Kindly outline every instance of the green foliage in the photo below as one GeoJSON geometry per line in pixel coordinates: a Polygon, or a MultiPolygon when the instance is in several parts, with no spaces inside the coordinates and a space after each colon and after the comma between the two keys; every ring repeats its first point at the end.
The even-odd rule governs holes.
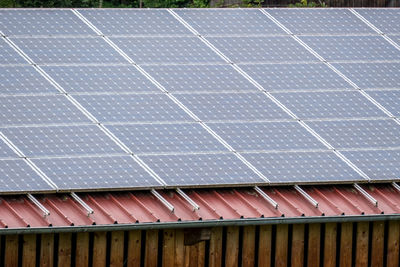
{"type": "Polygon", "coordinates": [[[290,4],[289,7],[326,7],[328,6],[324,3],[326,2],[322,2],[319,0],[319,3],[313,2],[314,1],[309,2],[306,0],[299,0],[301,1],[294,4],[290,4]]]}

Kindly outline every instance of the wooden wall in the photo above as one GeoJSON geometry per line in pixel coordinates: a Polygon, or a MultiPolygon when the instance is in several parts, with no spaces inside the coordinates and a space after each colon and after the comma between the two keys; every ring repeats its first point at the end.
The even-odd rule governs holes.
{"type": "Polygon", "coordinates": [[[108,266],[276,266],[354,266],[358,267],[365,266],[399,266],[400,221],[375,222],[310,224],[246,226],[217,227],[206,230],[207,234],[201,236],[201,241],[191,245],[185,245],[185,238],[192,233],[190,229],[180,230],[169,229],[163,230],[134,230],[130,231],[65,233],[33,235],[1,235],[0,250],[0,266],[93,266],[97,267],[108,266]]]}

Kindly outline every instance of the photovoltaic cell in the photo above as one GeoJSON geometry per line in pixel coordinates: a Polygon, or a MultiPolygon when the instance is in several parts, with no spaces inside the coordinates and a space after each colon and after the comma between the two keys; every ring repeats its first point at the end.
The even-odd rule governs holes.
{"type": "Polygon", "coordinates": [[[126,92],[130,93],[143,92],[160,92],[160,90],[153,84],[133,66],[125,65],[120,66],[116,65],[112,65],[108,66],[43,66],[42,68],[61,86],[69,93],[94,92],[104,93],[119,92],[126,92]]]}
{"type": "Polygon", "coordinates": [[[368,91],[367,93],[371,96],[379,103],[396,117],[400,117],[400,90],[381,91],[375,90],[377,91],[368,91]]]}
{"type": "Polygon", "coordinates": [[[276,19],[290,30],[293,34],[314,35],[338,35],[361,34],[377,34],[372,29],[354,15],[347,9],[286,9],[266,9],[266,11],[272,15],[276,19]]]}
{"type": "Polygon", "coordinates": [[[177,121],[193,121],[190,116],[185,113],[182,109],[165,95],[161,94],[126,95],[118,95],[76,95],[73,97],[101,122],[105,123],[110,122],[139,123],[137,122],[154,122],[177,121]]]}
{"type": "Polygon", "coordinates": [[[400,147],[400,126],[394,120],[352,120],[348,121],[319,121],[307,122],[307,124],[336,149],[367,148],[381,148],[400,147]]]}
{"type": "Polygon", "coordinates": [[[259,64],[239,65],[243,70],[268,91],[272,92],[275,91],[310,90],[325,90],[323,89],[331,90],[347,88],[352,88],[350,84],[349,84],[326,65],[322,63],[314,63],[312,64],[259,64]]]}
{"type": "Polygon", "coordinates": [[[216,94],[177,94],[176,96],[183,104],[203,121],[239,121],[265,120],[284,119],[288,119],[292,118],[282,110],[265,95],[260,92],[258,93],[238,93],[224,94],[220,93],[216,94]]]}
{"type": "Polygon", "coordinates": [[[246,153],[242,155],[269,179],[273,183],[294,183],[298,182],[313,183],[330,182],[353,181],[360,181],[365,179],[352,169],[343,161],[331,151],[327,152],[296,152],[274,153],[246,153]]]}
{"type": "Polygon", "coordinates": [[[223,60],[205,44],[201,40],[194,36],[192,37],[156,37],[136,38],[130,37],[110,38],[117,45],[132,59],[139,64],[158,64],[165,63],[163,64],[177,63],[181,64],[186,63],[223,63],[223,60]]]}
{"type": "Polygon", "coordinates": [[[376,27],[383,32],[387,34],[392,33],[400,34],[400,23],[399,25],[400,17],[400,10],[395,8],[391,9],[376,9],[378,8],[372,9],[364,8],[362,9],[357,9],[355,10],[376,27]]]}
{"type": "Polygon", "coordinates": [[[142,160],[164,180],[168,185],[185,186],[190,186],[213,185],[219,184],[232,185],[244,184],[261,183],[266,182],[260,178],[249,168],[243,163],[233,154],[188,154],[186,155],[163,155],[141,156],[142,160]]]}
{"type": "Polygon", "coordinates": [[[262,151],[285,150],[302,150],[325,149],[325,146],[321,143],[301,126],[296,122],[238,122],[236,123],[208,123],[208,126],[213,130],[237,151],[262,151]]]}
{"type": "Polygon", "coordinates": [[[137,163],[129,156],[105,156],[103,157],[79,157],[57,158],[53,158],[33,159],[32,161],[49,177],[54,181],[61,190],[86,190],[90,189],[94,190],[112,188],[128,188],[156,186],[160,184],[151,176],[137,163]]]}
{"type": "Polygon", "coordinates": [[[10,140],[15,145],[28,157],[57,156],[87,155],[92,154],[121,154],[125,152],[117,145],[103,132],[96,125],[83,125],[79,126],[58,126],[36,127],[16,127],[0,129],[10,140]]]}
{"type": "Polygon", "coordinates": [[[226,151],[228,150],[199,124],[195,123],[186,124],[147,124],[125,125],[110,125],[106,127],[136,154],[149,153],[186,153],[222,151],[226,151]]]}
{"type": "Polygon", "coordinates": [[[400,46],[400,36],[396,35],[398,36],[390,35],[389,37],[395,42],[396,42],[397,45],[400,46]]]}
{"type": "Polygon", "coordinates": [[[4,141],[0,139],[0,158],[15,158],[19,156],[4,142],[4,141]]]}
{"type": "Polygon", "coordinates": [[[217,35],[221,36],[232,35],[279,35],[286,35],[286,33],[257,9],[228,9],[224,10],[218,9],[177,9],[173,10],[190,25],[202,35],[217,35]]]}
{"type": "Polygon", "coordinates": [[[373,104],[358,91],[347,91],[312,92],[282,93],[272,93],[279,101],[300,118],[304,119],[329,118],[357,118],[380,117],[387,117],[386,114],[373,104]]]}
{"type": "Polygon", "coordinates": [[[373,180],[389,180],[393,179],[398,180],[400,179],[400,150],[371,150],[367,151],[344,151],[341,153],[350,160],[373,180]]]}
{"type": "Polygon", "coordinates": [[[0,96],[0,127],[15,125],[32,125],[78,123],[92,123],[87,117],[62,95],[53,95],[51,96],[0,96]]]}
{"type": "Polygon", "coordinates": [[[0,64],[27,64],[27,61],[23,59],[23,57],[18,54],[15,50],[4,41],[1,40],[5,38],[0,38],[0,64]]]}
{"type": "Polygon", "coordinates": [[[248,91],[253,90],[257,91],[258,89],[239,73],[230,65],[160,65],[156,66],[151,65],[142,67],[162,85],[170,92],[199,92],[206,91],[210,92],[233,91],[248,91]]]}

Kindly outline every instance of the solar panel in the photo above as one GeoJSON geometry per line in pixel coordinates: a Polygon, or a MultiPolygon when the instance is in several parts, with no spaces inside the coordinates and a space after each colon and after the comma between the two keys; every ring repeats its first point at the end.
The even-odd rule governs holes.
{"type": "Polygon", "coordinates": [[[295,183],[299,182],[310,183],[318,182],[321,183],[351,181],[361,181],[365,179],[351,168],[331,151],[325,152],[295,152],[273,153],[247,153],[242,155],[273,183],[295,183]]]}
{"type": "Polygon", "coordinates": [[[400,46],[400,36],[396,35],[397,36],[393,35],[388,36],[394,41],[395,41],[398,46],[400,46]]]}
{"type": "Polygon", "coordinates": [[[124,92],[131,93],[154,92],[159,92],[161,91],[134,67],[130,65],[110,65],[108,66],[43,66],[42,68],[59,84],[69,93],[80,93],[84,92],[97,93],[110,93],[115,92],[120,93],[124,92]]]}
{"type": "Polygon", "coordinates": [[[19,156],[1,139],[0,140],[0,159],[7,158],[15,158],[19,156]]]}
{"type": "Polygon", "coordinates": [[[321,143],[301,126],[296,122],[237,122],[235,123],[209,123],[208,125],[212,129],[237,151],[263,151],[286,150],[302,150],[325,149],[325,146],[321,143]]]}
{"type": "Polygon", "coordinates": [[[126,60],[121,56],[108,44],[100,37],[82,38],[59,37],[57,38],[42,38],[36,37],[34,38],[11,38],[14,43],[20,48],[37,64],[55,64],[78,63],[92,63],[90,64],[99,63],[126,63],[126,60]]]}
{"type": "Polygon", "coordinates": [[[286,9],[267,9],[266,11],[295,34],[300,35],[338,35],[361,34],[374,34],[375,32],[368,26],[354,15],[347,9],[290,9],[284,8],[286,9]]]}
{"type": "Polygon", "coordinates": [[[25,156],[31,157],[54,156],[63,156],[99,154],[120,154],[125,152],[117,145],[103,132],[96,125],[81,125],[79,126],[52,126],[30,127],[17,127],[2,129],[0,129],[10,140],[15,145],[23,152],[25,156]]]}
{"type": "Polygon", "coordinates": [[[256,81],[266,90],[271,92],[278,91],[309,90],[334,90],[348,88],[352,88],[350,84],[349,84],[326,65],[322,63],[315,63],[311,64],[242,64],[238,66],[242,69],[256,81]]]}
{"type": "Polygon", "coordinates": [[[271,36],[269,37],[211,37],[207,38],[210,42],[232,61],[236,63],[274,63],[305,62],[316,62],[319,60],[305,49],[292,38],[288,36],[271,36]]]}
{"type": "Polygon", "coordinates": [[[356,9],[356,13],[357,12],[370,22],[376,27],[383,32],[387,34],[392,33],[400,34],[400,23],[399,25],[400,17],[400,13],[399,9],[372,9],[364,8],[362,9],[356,9]]]}
{"type": "Polygon", "coordinates": [[[45,96],[39,95],[37,96],[0,96],[0,127],[8,126],[27,125],[61,124],[92,123],[87,117],[62,95],[55,95],[45,96]]]}
{"type": "Polygon", "coordinates": [[[27,62],[8,44],[4,41],[1,40],[5,38],[0,38],[0,50],[1,51],[0,56],[0,64],[4,65],[7,64],[27,64],[27,62]]]}
{"type": "Polygon", "coordinates": [[[394,90],[386,91],[381,90],[383,91],[368,91],[368,94],[371,96],[379,103],[396,117],[400,117],[400,90],[394,90]]]}
{"type": "Polygon", "coordinates": [[[90,189],[95,190],[113,188],[133,188],[137,187],[142,188],[146,187],[159,186],[160,184],[151,176],[137,163],[129,156],[104,156],[102,157],[76,157],[54,158],[44,158],[32,160],[44,173],[54,181],[61,190],[86,190],[90,189]]]}
{"type": "Polygon", "coordinates": [[[176,97],[179,100],[189,109],[203,121],[241,121],[264,120],[275,120],[288,119],[292,118],[282,110],[265,95],[261,92],[253,93],[223,93],[207,94],[203,93],[195,94],[177,94],[176,97]]]}
{"type": "Polygon", "coordinates": [[[115,125],[110,125],[106,127],[136,154],[151,153],[185,153],[227,151],[227,149],[220,143],[198,123],[170,124],[153,124],[115,125]]]}
{"type": "Polygon", "coordinates": [[[222,184],[232,185],[260,183],[266,182],[260,178],[234,155],[230,153],[228,154],[197,154],[175,155],[157,155],[141,156],[144,162],[157,173],[161,176],[164,181],[169,185],[180,186],[198,186],[222,184]]]}
{"type": "Polygon", "coordinates": [[[287,34],[257,9],[226,9],[228,10],[214,9],[207,10],[201,9],[177,9],[173,10],[190,25],[201,34],[206,36],[213,35],[223,36],[230,35],[279,35],[287,34]]]}
{"type": "Polygon", "coordinates": [[[162,85],[170,92],[211,92],[234,91],[257,91],[258,89],[239,73],[230,65],[151,65],[142,67],[162,85]]]}
{"type": "Polygon", "coordinates": [[[113,95],[75,95],[74,98],[88,110],[93,115],[101,122],[105,123],[110,122],[138,123],[139,122],[154,122],[177,121],[194,121],[184,111],[164,94],[151,94],[121,95],[115,94],[113,95]]]}
{"type": "Polygon", "coordinates": [[[363,96],[359,91],[352,91],[347,91],[314,92],[282,93],[272,93],[279,101],[300,118],[304,119],[329,118],[357,118],[380,117],[387,117],[387,115],[363,96]]]}
{"type": "Polygon", "coordinates": [[[140,37],[136,38],[132,37],[122,37],[118,38],[112,37],[111,40],[117,45],[130,57],[138,64],[169,64],[173,63],[177,64],[198,63],[224,63],[224,60],[222,59],[197,37],[193,36],[191,37],[140,37]]]}
{"type": "Polygon", "coordinates": [[[365,173],[373,180],[393,180],[391,179],[400,180],[400,150],[370,150],[368,151],[343,151],[342,154],[344,155],[361,169],[365,173]]]}
{"type": "Polygon", "coordinates": [[[393,120],[360,120],[338,121],[319,121],[307,122],[310,126],[314,130],[334,147],[338,149],[365,148],[379,148],[400,147],[400,126],[393,120]]]}

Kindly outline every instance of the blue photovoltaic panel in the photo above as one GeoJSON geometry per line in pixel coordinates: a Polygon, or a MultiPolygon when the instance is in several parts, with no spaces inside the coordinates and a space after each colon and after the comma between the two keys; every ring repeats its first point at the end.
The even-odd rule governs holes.
{"type": "Polygon", "coordinates": [[[392,33],[400,34],[400,9],[396,8],[390,9],[381,9],[377,8],[373,9],[364,8],[362,9],[356,9],[356,11],[381,31],[387,34],[392,33]]]}
{"type": "Polygon", "coordinates": [[[79,157],[57,158],[53,158],[33,159],[32,161],[49,177],[54,181],[61,190],[84,190],[92,189],[92,190],[112,188],[127,188],[156,186],[161,185],[151,176],[137,163],[129,156],[105,156],[103,157],[79,157]]]}
{"type": "Polygon", "coordinates": [[[347,9],[290,9],[286,8],[284,9],[267,9],[266,11],[286,27],[294,34],[315,35],[338,35],[361,34],[377,34],[372,29],[359,19],[347,9]]]}
{"type": "Polygon", "coordinates": [[[0,129],[21,152],[27,157],[58,156],[87,155],[92,154],[121,154],[125,152],[117,145],[102,131],[96,125],[82,125],[80,126],[66,126],[18,127],[6,128],[0,129]]]}
{"type": "Polygon", "coordinates": [[[50,93],[56,93],[59,91],[31,66],[0,66],[0,94],[6,95],[21,94],[27,94],[50,93]]]}
{"type": "Polygon", "coordinates": [[[15,158],[19,156],[4,142],[1,138],[0,141],[0,158],[15,158]]]}
{"type": "Polygon", "coordinates": [[[50,96],[0,96],[0,127],[15,125],[22,125],[51,124],[84,123],[90,123],[91,121],[64,96],[60,95],[52,95],[50,96]]]}
{"type": "Polygon", "coordinates": [[[237,122],[235,123],[208,123],[208,126],[237,151],[261,151],[284,150],[302,150],[323,149],[327,148],[299,124],[296,122],[237,122]]]}
{"type": "Polygon", "coordinates": [[[258,177],[253,171],[237,158],[234,154],[230,153],[231,154],[197,154],[175,155],[161,155],[141,156],[142,160],[164,180],[168,185],[185,186],[198,186],[222,184],[231,185],[261,183],[266,182],[258,177]]]}
{"type": "Polygon", "coordinates": [[[0,31],[9,36],[30,36],[39,35],[43,36],[45,35],[49,36],[64,35],[62,36],[71,35],[95,35],[95,33],[70,10],[52,9],[34,9],[27,10],[16,9],[12,10],[0,10],[0,31]]]}
{"type": "Polygon", "coordinates": [[[247,35],[245,36],[254,35],[286,35],[286,33],[260,11],[256,9],[182,9],[173,10],[199,33],[203,35],[216,35],[220,36],[233,35],[247,35]]]}
{"type": "Polygon", "coordinates": [[[134,61],[139,64],[158,64],[165,63],[163,64],[178,63],[182,64],[185,63],[223,63],[224,61],[220,57],[198,38],[194,36],[190,37],[160,37],[132,38],[134,37],[126,38],[111,38],[111,40],[129,56],[134,61]]]}
{"type": "Polygon", "coordinates": [[[312,92],[282,93],[273,93],[274,96],[284,105],[301,119],[332,118],[360,118],[383,117],[387,117],[387,115],[372,103],[359,92],[354,90],[352,91],[347,91],[312,92]]]}
{"type": "Polygon", "coordinates": [[[395,36],[393,35],[388,36],[394,41],[395,41],[398,46],[400,46],[400,36],[399,35],[395,36]]]}
{"type": "Polygon", "coordinates": [[[192,33],[166,10],[148,9],[139,10],[131,9],[82,9],[78,11],[100,30],[104,34],[109,36],[120,35],[152,36],[179,35],[192,35],[192,33]]]}
{"type": "Polygon", "coordinates": [[[65,90],[70,93],[93,92],[102,92],[106,93],[117,92],[126,92],[130,93],[143,92],[159,92],[161,91],[134,67],[130,65],[113,65],[109,66],[43,66],[42,68],[65,90]]]}
{"type": "Polygon", "coordinates": [[[361,120],[339,121],[319,121],[307,122],[307,124],[336,149],[367,148],[377,148],[400,147],[400,125],[393,120],[387,119],[389,120],[361,120]]]}
{"type": "Polygon", "coordinates": [[[140,95],[136,94],[137,95],[76,95],[73,97],[101,122],[122,122],[127,123],[150,122],[181,121],[193,121],[190,116],[185,113],[182,109],[165,95],[163,94],[144,94],[140,95]]]}
{"type": "Polygon", "coordinates": [[[360,181],[365,179],[362,177],[331,151],[327,152],[295,152],[273,153],[246,153],[242,155],[272,182],[270,183],[291,183],[300,182],[313,183],[351,181],[360,181]]]}
{"type": "Polygon", "coordinates": [[[0,64],[28,64],[26,60],[24,60],[22,56],[21,56],[8,44],[4,41],[1,40],[5,38],[0,38],[0,64]]]}
{"type": "Polygon", "coordinates": [[[48,185],[23,159],[4,159],[0,161],[0,192],[19,192],[42,191],[49,191],[54,189],[48,185]]]}
{"type": "Polygon", "coordinates": [[[209,37],[208,40],[226,56],[235,63],[264,63],[305,62],[315,62],[319,60],[315,57],[292,38],[288,36],[272,36],[268,37],[209,37]]]}
{"type": "Polygon", "coordinates": [[[56,64],[79,63],[108,63],[106,64],[115,63],[126,63],[127,61],[121,56],[107,43],[100,37],[76,38],[60,38],[11,38],[17,46],[21,49],[37,64],[56,64]]]}
{"type": "Polygon", "coordinates": [[[400,54],[398,50],[383,38],[380,36],[301,36],[300,39],[302,40],[326,60],[331,61],[364,61],[387,60],[400,60],[400,54]]]}
{"type": "Polygon", "coordinates": [[[373,180],[381,180],[400,179],[400,150],[371,150],[367,151],[346,151],[340,152],[345,156],[365,173],[370,178],[373,180]]]}
{"type": "Polygon", "coordinates": [[[396,117],[400,117],[400,90],[390,90],[390,91],[383,90],[381,91],[368,91],[367,93],[372,97],[379,103],[396,117]]]}
{"type": "Polygon", "coordinates": [[[359,87],[362,89],[380,89],[385,88],[396,89],[400,89],[400,63],[375,63],[350,63],[332,64],[336,68],[346,76],[359,87]]]}
{"type": "Polygon", "coordinates": [[[240,65],[240,68],[243,70],[262,86],[266,90],[271,92],[276,91],[309,90],[334,90],[346,88],[351,88],[353,87],[325,64],[321,63],[313,63],[311,64],[258,64],[240,65]]]}
{"type": "Polygon", "coordinates": [[[183,104],[203,121],[240,121],[263,120],[286,119],[290,119],[291,117],[281,109],[265,95],[260,92],[255,93],[242,93],[195,94],[177,94],[176,98],[182,102],[183,104]]]}
{"type": "Polygon", "coordinates": [[[153,77],[170,92],[202,92],[241,91],[257,91],[258,89],[239,73],[230,65],[159,65],[155,66],[152,65],[148,66],[144,66],[143,69],[153,77]]]}
{"type": "Polygon", "coordinates": [[[106,127],[135,154],[152,153],[185,153],[227,151],[227,149],[220,143],[198,123],[170,124],[153,124],[114,125],[109,125],[106,127]]]}

